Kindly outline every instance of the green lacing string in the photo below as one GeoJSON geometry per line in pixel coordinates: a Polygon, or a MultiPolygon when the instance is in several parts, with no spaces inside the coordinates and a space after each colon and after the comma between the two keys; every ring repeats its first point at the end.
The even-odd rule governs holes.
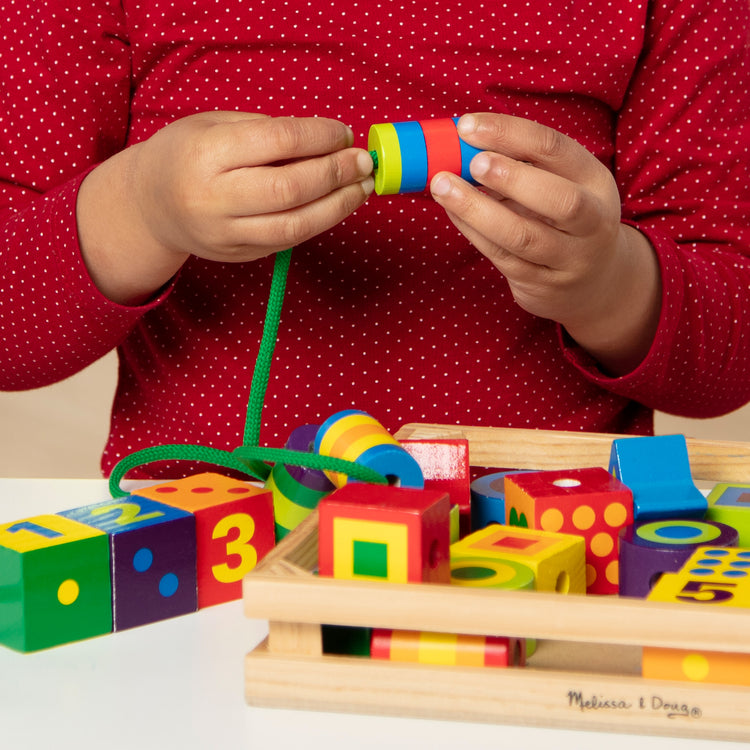
{"type": "Polygon", "coordinates": [[[259,351],[256,361],[248,404],[243,440],[243,446],[258,446],[262,421],[261,416],[270,374],[270,369],[277,337],[286,284],[292,251],[289,249],[277,254],[275,259],[273,275],[259,351]]]}
{"type": "Polygon", "coordinates": [[[277,336],[292,250],[288,249],[276,255],[263,332],[252,380],[242,445],[231,451],[196,445],[164,445],[139,450],[122,459],[114,468],[109,480],[109,489],[112,497],[127,496],[128,492],[119,486],[128,471],[142,465],[159,461],[187,460],[213,464],[248,475],[260,481],[265,481],[272,470],[268,463],[278,463],[342,473],[361,481],[376,484],[388,484],[387,479],[378,472],[354,462],[311,453],[263,447],[259,446],[262,413],[277,336]]]}

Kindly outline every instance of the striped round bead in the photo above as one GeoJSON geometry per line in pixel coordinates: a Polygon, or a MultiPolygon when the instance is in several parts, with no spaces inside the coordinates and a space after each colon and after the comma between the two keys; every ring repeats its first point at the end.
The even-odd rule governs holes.
{"type": "Polygon", "coordinates": [[[426,664],[501,668],[524,665],[526,656],[524,645],[520,639],[497,636],[467,635],[421,631],[395,630],[377,628],[372,630],[370,654],[373,659],[426,664]]]}
{"type": "MultiPolygon", "coordinates": [[[[316,506],[320,500],[336,488],[321,470],[276,463],[265,483],[265,488],[272,491],[275,523],[275,536],[277,542],[303,521],[316,506]]],[[[311,452],[318,425],[303,425],[292,432],[284,447],[288,449],[303,452],[311,452]]]]}
{"type": "MultiPolygon", "coordinates": [[[[424,477],[418,463],[385,429],[379,422],[365,412],[354,410],[347,410],[334,414],[319,427],[314,443],[314,450],[322,455],[348,460],[370,468],[388,478],[389,483],[400,486],[423,489],[424,485],[424,477]]],[[[325,472],[336,487],[343,487],[349,479],[345,474],[334,472],[325,472]]]]}
{"type": "Polygon", "coordinates": [[[452,172],[473,183],[469,169],[471,159],[481,151],[468,144],[459,137],[456,127],[458,118],[440,118],[429,120],[378,124],[371,126],[368,138],[368,149],[375,154],[377,165],[374,172],[376,193],[380,195],[414,192],[420,192],[426,190],[433,176],[442,170],[452,172]]]}

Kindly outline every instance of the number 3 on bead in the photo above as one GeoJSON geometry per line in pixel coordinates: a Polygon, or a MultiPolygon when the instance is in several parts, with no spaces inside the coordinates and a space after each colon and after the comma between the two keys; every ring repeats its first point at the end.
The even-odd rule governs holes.
{"type": "Polygon", "coordinates": [[[221,583],[233,583],[242,579],[257,563],[257,552],[254,546],[249,543],[255,533],[255,522],[251,516],[241,513],[237,513],[225,517],[218,522],[213,531],[212,539],[223,539],[229,536],[229,532],[233,529],[237,529],[239,535],[234,539],[226,541],[226,555],[237,555],[241,558],[239,564],[231,567],[227,562],[212,566],[212,572],[217,581],[221,583]]]}

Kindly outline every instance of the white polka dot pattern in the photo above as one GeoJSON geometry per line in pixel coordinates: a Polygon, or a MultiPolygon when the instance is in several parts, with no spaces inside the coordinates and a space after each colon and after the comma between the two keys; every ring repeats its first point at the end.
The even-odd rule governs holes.
{"type": "MultiPolygon", "coordinates": [[[[750,97],[747,0],[622,0],[443,0],[438,16],[413,0],[357,0],[342,6],[323,0],[99,0],[79,5],[0,0],[6,21],[0,32],[3,109],[0,173],[3,269],[0,285],[0,388],[32,388],[65,377],[119,344],[120,380],[103,470],[136,448],[187,441],[228,448],[239,443],[271,274],[271,259],[239,267],[190,259],[173,285],[149,305],[133,309],[111,304],[93,289],[79,256],[75,225],[75,192],[86,170],[128,143],[140,141],[179,116],[211,109],[257,110],[273,115],[318,115],[338,118],[352,125],[361,146],[371,123],[450,116],[489,110],[532,118],[574,136],[614,171],[621,187],[624,217],[648,234],[661,260],[664,294],[662,320],[651,352],[635,372],[610,380],[549,321],[533,318],[515,306],[503,278],[471,247],[427,196],[374,197],[344,224],[295,250],[264,416],[263,444],[281,446],[293,428],[351,407],[368,411],[391,431],[409,421],[641,432],[651,430],[651,407],[704,417],[736,408],[750,397],[748,156],[750,97]]],[[[175,475],[174,466],[149,466],[141,474],[175,475]]]]}

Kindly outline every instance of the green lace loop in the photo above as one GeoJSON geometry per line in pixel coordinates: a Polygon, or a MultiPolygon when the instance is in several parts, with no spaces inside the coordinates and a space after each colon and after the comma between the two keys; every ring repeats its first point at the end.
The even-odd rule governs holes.
{"type": "Polygon", "coordinates": [[[387,479],[377,471],[355,462],[333,457],[284,449],[267,448],[255,446],[242,446],[234,450],[233,455],[251,460],[258,459],[265,461],[345,474],[352,478],[368,483],[377,484],[388,484],[387,479]]]}
{"type": "Polygon", "coordinates": [[[260,470],[237,457],[231,452],[198,445],[182,444],[174,444],[148,448],[133,452],[119,462],[114,468],[109,479],[109,491],[113,498],[125,496],[131,493],[120,488],[120,482],[131,469],[147,464],[167,460],[188,460],[217,465],[249,475],[263,482],[270,472],[270,467],[263,464],[265,471],[260,470]]]}
{"type": "Polygon", "coordinates": [[[263,331],[251,384],[242,445],[232,451],[191,444],[175,444],[151,447],[133,452],[117,463],[109,478],[109,491],[113,498],[129,495],[120,485],[127,472],[139,466],[160,461],[195,461],[212,464],[233,470],[264,482],[271,472],[271,462],[342,473],[360,481],[377,484],[388,484],[387,479],[376,471],[351,461],[310,453],[259,446],[262,413],[279,326],[292,250],[288,249],[276,254],[263,331]]]}

